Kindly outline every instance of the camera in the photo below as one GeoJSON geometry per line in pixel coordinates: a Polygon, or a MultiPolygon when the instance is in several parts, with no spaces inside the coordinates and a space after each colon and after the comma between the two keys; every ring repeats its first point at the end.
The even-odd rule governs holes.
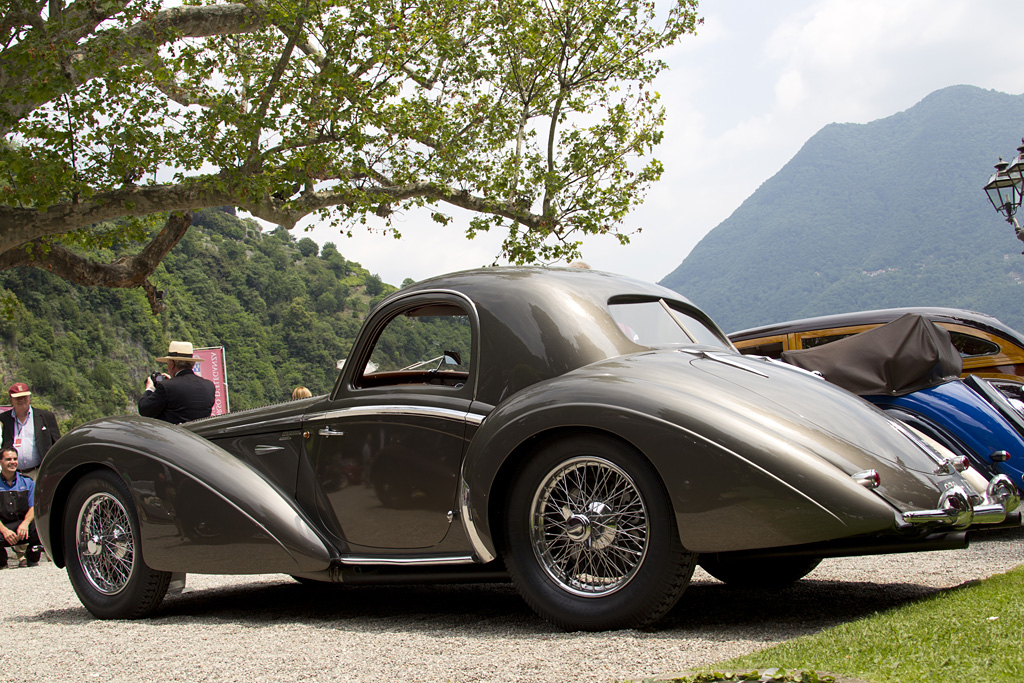
{"type": "Polygon", "coordinates": [[[154,383],[161,382],[165,379],[164,375],[158,371],[151,373],[150,377],[154,383]]]}

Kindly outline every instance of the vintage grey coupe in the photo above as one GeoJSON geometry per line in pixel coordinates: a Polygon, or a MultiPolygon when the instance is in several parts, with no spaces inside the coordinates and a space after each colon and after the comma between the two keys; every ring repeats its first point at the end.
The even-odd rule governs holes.
{"type": "Polygon", "coordinates": [[[330,394],[205,420],[180,427],[132,415],[98,420],[71,431],[52,448],[42,465],[35,499],[40,538],[56,564],[65,567],[82,603],[99,618],[135,618],[151,613],[187,573],[284,573],[305,582],[381,583],[511,579],[534,610],[564,630],[630,629],[656,622],[679,600],[697,563],[725,582],[768,586],[799,580],[825,557],[966,547],[968,526],[1020,523],[1015,490],[976,492],[959,475],[956,462],[939,455],[904,427],[864,401],[799,368],[738,353],[708,316],[674,291],[615,275],[579,269],[493,268],[442,276],[409,286],[384,300],[369,314],[330,394]]]}

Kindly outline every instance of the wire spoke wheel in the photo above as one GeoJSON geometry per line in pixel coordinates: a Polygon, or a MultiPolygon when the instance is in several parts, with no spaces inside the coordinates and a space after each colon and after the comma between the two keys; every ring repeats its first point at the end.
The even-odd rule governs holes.
{"type": "Polygon", "coordinates": [[[100,469],[85,474],[72,487],[64,512],[61,534],[69,579],[83,605],[95,616],[102,619],[136,619],[152,613],[164,598],[170,584],[171,572],[155,570],[146,565],[138,514],[131,493],[123,479],[112,470],[100,469]]]}
{"type": "Polygon", "coordinates": [[[637,486],[626,472],[608,460],[591,457],[578,457],[559,465],[544,478],[533,500],[530,533],[534,552],[548,576],[568,592],[582,597],[603,596],[616,592],[631,581],[645,558],[648,546],[648,520],[646,507],[637,486]]]}
{"type": "Polygon", "coordinates": [[[511,578],[526,602],[540,615],[563,629],[589,631],[645,627],[657,621],[676,603],[690,581],[697,556],[682,546],[671,503],[656,470],[639,452],[619,440],[595,434],[574,433],[543,443],[520,467],[505,500],[503,557],[511,578]]]}
{"type": "Polygon", "coordinates": [[[88,498],[80,510],[76,527],[76,542],[82,568],[88,580],[96,590],[105,595],[115,595],[124,589],[130,579],[135,559],[135,545],[127,512],[117,499],[106,493],[97,493],[88,498]]]}

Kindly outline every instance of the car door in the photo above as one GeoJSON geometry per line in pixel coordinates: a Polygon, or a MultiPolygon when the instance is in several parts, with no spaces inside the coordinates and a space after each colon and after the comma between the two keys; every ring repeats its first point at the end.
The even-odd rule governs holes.
{"type": "Polygon", "coordinates": [[[439,544],[447,534],[456,510],[456,496],[468,425],[475,420],[469,413],[475,379],[474,356],[475,317],[468,302],[453,294],[415,294],[392,303],[368,320],[325,411],[307,416],[308,450],[318,492],[317,503],[325,527],[353,549],[423,549],[439,544]]]}

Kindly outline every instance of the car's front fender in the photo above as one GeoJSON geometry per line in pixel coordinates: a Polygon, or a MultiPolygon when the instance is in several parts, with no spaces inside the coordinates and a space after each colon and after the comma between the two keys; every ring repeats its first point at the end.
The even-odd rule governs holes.
{"type": "Polygon", "coordinates": [[[232,454],[181,427],[133,415],[98,420],[78,428],[61,438],[45,457],[38,479],[35,500],[37,526],[42,542],[59,567],[66,562],[63,549],[65,503],[75,483],[92,469],[109,468],[118,474],[128,486],[138,512],[142,550],[147,566],[160,571],[224,574],[269,573],[306,573],[327,569],[333,555],[330,547],[289,497],[232,454]]]}

